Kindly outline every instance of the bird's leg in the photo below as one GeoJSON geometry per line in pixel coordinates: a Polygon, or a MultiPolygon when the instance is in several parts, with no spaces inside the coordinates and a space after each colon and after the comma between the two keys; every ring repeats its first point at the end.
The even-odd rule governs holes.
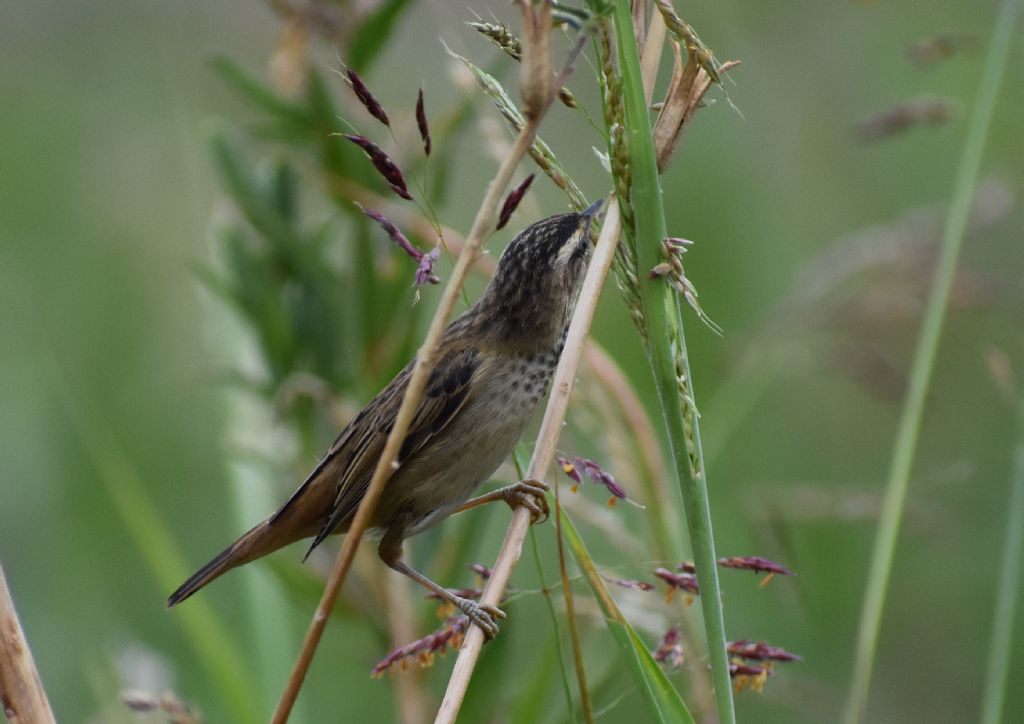
{"type": "Polygon", "coordinates": [[[491,640],[497,635],[499,628],[495,619],[503,619],[508,616],[500,608],[458,596],[415,570],[402,560],[402,545],[399,535],[392,536],[390,529],[382,540],[378,550],[379,556],[384,563],[394,570],[407,576],[453,605],[461,611],[482,630],[487,640],[491,640]]]}
{"type": "Polygon", "coordinates": [[[550,511],[546,494],[549,489],[549,485],[537,480],[527,479],[469,500],[457,509],[456,513],[471,509],[492,502],[501,500],[507,503],[513,510],[518,507],[526,507],[531,513],[531,523],[535,524],[544,521],[549,517],[550,511]]]}

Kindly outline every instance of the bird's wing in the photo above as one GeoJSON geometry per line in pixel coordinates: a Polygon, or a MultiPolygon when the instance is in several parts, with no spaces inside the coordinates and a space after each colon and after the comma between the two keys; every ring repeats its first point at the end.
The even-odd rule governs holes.
{"type": "MultiPolygon", "coordinates": [[[[299,489],[271,519],[271,523],[282,516],[311,486],[328,484],[336,487],[334,502],[330,510],[325,512],[324,522],[309,550],[318,545],[344,520],[354,514],[368,487],[399,409],[414,366],[411,362],[367,406],[341,433],[324,458],[299,489]]],[[[451,421],[468,399],[473,375],[480,365],[478,351],[471,349],[459,349],[442,354],[427,383],[425,392],[395,461],[399,466],[451,421]]]]}

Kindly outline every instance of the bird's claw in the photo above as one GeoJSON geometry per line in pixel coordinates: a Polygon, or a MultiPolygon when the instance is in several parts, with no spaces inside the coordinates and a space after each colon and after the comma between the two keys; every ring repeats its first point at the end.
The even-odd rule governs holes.
{"type": "Polygon", "coordinates": [[[475,624],[481,629],[487,641],[493,640],[499,632],[499,627],[495,619],[507,619],[507,614],[495,605],[483,604],[473,600],[459,597],[455,597],[455,605],[475,624]]]}
{"type": "Polygon", "coordinates": [[[549,489],[548,485],[542,481],[531,479],[527,479],[501,489],[502,496],[514,511],[517,507],[526,507],[531,512],[531,524],[537,524],[546,521],[550,514],[550,510],[546,494],[549,489]]]}

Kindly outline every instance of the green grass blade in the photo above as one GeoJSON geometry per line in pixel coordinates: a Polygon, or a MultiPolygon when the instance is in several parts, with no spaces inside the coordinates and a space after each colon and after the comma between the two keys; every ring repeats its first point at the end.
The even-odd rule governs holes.
{"type": "Polygon", "coordinates": [[[1018,408],[1018,439],[1014,455],[1004,550],[993,619],[993,626],[979,723],[984,724],[997,724],[1003,720],[1002,714],[1005,701],[1013,639],[1014,619],[1017,611],[1022,565],[1024,561],[1024,400],[1018,408]]]}
{"type": "Polygon", "coordinates": [[[1003,77],[1020,6],[1020,0],[1004,0],[995,24],[995,29],[969,122],[966,140],[945,225],[940,256],[933,286],[926,307],[896,438],[859,624],[850,694],[844,719],[847,724],[858,724],[864,717],[889,580],[927,395],[954,276],[999,88],[1003,77]]]}
{"type": "Polygon", "coordinates": [[[615,603],[568,514],[562,508],[560,518],[566,542],[600,606],[609,629],[628,663],[635,682],[649,705],[655,721],[671,724],[692,724],[694,720],[680,695],[653,657],[640,637],[615,603]]]}
{"type": "MultiPolygon", "coordinates": [[[[170,592],[192,572],[169,532],[141,476],[124,453],[113,441],[113,435],[92,415],[87,419],[62,385],[58,385],[64,392],[65,404],[75,432],[113,504],[115,512],[125,526],[134,544],[150,568],[160,590],[170,592]]],[[[226,632],[226,628],[206,601],[198,597],[170,614],[180,623],[199,660],[222,695],[234,721],[258,721],[260,716],[256,703],[260,698],[259,692],[253,687],[250,669],[240,647],[226,632]]],[[[154,593],[156,604],[162,606],[161,597],[154,593]]]]}
{"type": "Polygon", "coordinates": [[[671,448],[676,475],[680,485],[687,524],[701,591],[700,597],[719,719],[727,724],[736,721],[726,650],[726,638],[704,463],[696,413],[684,418],[682,397],[679,390],[680,371],[689,385],[691,380],[682,321],[671,288],[659,280],[648,280],[646,272],[662,261],[662,241],[667,235],[661,189],[629,1],[616,0],[613,16],[622,81],[632,187],[629,202],[636,222],[635,237],[640,299],[649,341],[648,355],[671,448]]]}

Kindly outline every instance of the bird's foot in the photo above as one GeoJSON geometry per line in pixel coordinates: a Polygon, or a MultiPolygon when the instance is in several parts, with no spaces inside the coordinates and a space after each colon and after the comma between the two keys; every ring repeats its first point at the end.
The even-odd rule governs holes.
{"type": "Polygon", "coordinates": [[[498,490],[503,498],[514,511],[517,507],[525,507],[531,512],[531,524],[536,524],[546,521],[550,514],[550,510],[546,494],[549,489],[548,485],[542,481],[531,479],[527,479],[498,490]]]}
{"type": "Polygon", "coordinates": [[[499,631],[499,627],[495,619],[507,619],[507,614],[495,605],[483,604],[473,600],[453,595],[453,603],[475,624],[481,629],[487,641],[493,640],[499,631]]]}

